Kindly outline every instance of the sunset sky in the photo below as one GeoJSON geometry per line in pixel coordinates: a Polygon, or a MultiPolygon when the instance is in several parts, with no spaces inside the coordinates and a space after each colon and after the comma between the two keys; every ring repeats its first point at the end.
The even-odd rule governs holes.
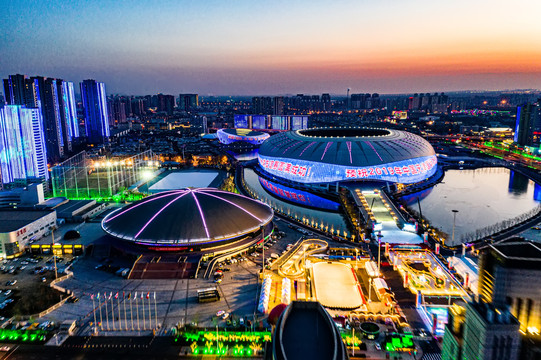
{"type": "Polygon", "coordinates": [[[85,78],[92,78],[106,83],[108,93],[137,94],[194,92],[205,95],[237,95],[315,93],[345,94],[348,87],[353,92],[395,93],[436,91],[531,88],[541,88],[541,0],[446,0],[387,0],[285,1],[279,0],[181,1],[46,1],[0,0],[0,12],[3,35],[0,39],[0,77],[16,73],[55,77],[78,82],[85,78]]]}

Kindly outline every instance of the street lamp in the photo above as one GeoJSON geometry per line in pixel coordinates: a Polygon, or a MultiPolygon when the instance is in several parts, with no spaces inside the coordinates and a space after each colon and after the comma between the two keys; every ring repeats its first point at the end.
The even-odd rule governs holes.
{"type": "Polygon", "coordinates": [[[453,213],[453,220],[452,237],[452,246],[454,246],[455,227],[456,223],[456,215],[458,212],[458,210],[453,210],[455,209],[451,210],[453,213]]]}
{"type": "Polygon", "coordinates": [[[377,235],[378,241],[378,276],[380,276],[380,272],[381,254],[380,256],[381,250],[381,239],[383,236],[380,231],[377,235]]]}
{"type": "Polygon", "coordinates": [[[54,229],[55,231],[56,227],[54,225],[50,227],[52,238],[52,251],[54,263],[55,273],[55,279],[57,279],[57,266],[55,250],[54,229]]]}

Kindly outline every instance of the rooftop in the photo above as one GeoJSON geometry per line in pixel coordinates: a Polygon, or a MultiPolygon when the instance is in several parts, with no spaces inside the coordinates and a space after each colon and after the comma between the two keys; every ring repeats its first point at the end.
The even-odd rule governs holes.
{"type": "Polygon", "coordinates": [[[12,210],[0,210],[0,233],[8,233],[20,229],[33,222],[43,217],[48,215],[55,210],[20,210],[14,209],[12,210]]]}

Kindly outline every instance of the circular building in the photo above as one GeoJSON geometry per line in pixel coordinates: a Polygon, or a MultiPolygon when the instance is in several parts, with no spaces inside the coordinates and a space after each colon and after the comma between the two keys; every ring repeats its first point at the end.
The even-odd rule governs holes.
{"type": "Polygon", "coordinates": [[[177,250],[182,246],[187,246],[192,251],[196,251],[223,246],[241,241],[251,242],[261,233],[261,228],[270,224],[273,216],[273,210],[265,204],[244,196],[211,188],[173,190],[159,193],[128,205],[106,216],[102,222],[102,228],[108,234],[118,239],[136,244],[163,250],[177,250]]]}
{"type": "Polygon", "coordinates": [[[426,140],[419,136],[403,131],[386,129],[364,128],[319,128],[284,132],[269,138],[260,148],[258,157],[259,165],[268,173],[284,179],[300,183],[330,183],[340,181],[374,180],[396,183],[415,183],[423,180],[434,174],[436,170],[437,159],[433,148],[426,140]]]}
{"type": "Polygon", "coordinates": [[[249,143],[253,145],[260,145],[271,136],[267,133],[253,130],[249,129],[219,129],[217,132],[217,136],[219,140],[222,144],[228,145],[235,142],[245,142],[249,143]]]}

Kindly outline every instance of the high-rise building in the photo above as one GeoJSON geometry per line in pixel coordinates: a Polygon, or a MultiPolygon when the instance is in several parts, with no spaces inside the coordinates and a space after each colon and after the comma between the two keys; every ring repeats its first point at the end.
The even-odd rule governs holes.
{"type": "Polygon", "coordinates": [[[275,115],[283,115],[284,113],[284,106],[285,106],[283,97],[274,97],[273,100],[273,110],[272,114],[275,115]]]}
{"type": "Polygon", "coordinates": [[[188,112],[193,110],[198,107],[199,107],[199,103],[198,94],[179,94],[179,102],[178,106],[180,110],[188,112]]]}
{"type": "Polygon", "coordinates": [[[325,93],[321,95],[322,109],[324,111],[330,111],[331,109],[331,99],[330,94],[326,93],[325,93]]]}
{"type": "Polygon", "coordinates": [[[110,134],[108,119],[107,103],[106,99],[105,84],[91,79],[87,79],[80,83],[82,101],[83,101],[85,124],[86,134],[88,143],[93,144],[102,144],[108,142],[110,134]]]}
{"type": "Polygon", "coordinates": [[[466,304],[462,303],[453,305],[449,310],[449,315],[442,346],[442,360],[497,360],[501,359],[512,360],[518,360],[520,351],[520,335],[518,322],[506,308],[498,308],[491,304],[480,302],[473,302],[466,304]]]}
{"type": "Polygon", "coordinates": [[[64,141],[64,155],[72,151],[72,140],[79,137],[79,133],[74,87],[73,82],[70,82],[61,80],[57,80],[58,92],[61,96],[60,101],[60,108],[62,132],[64,141]]]}
{"type": "Polygon", "coordinates": [[[252,103],[253,113],[255,114],[266,115],[270,114],[273,110],[273,103],[270,97],[253,97],[252,99],[252,103]]]}
{"type": "Polygon", "coordinates": [[[517,111],[515,131],[514,140],[518,145],[522,146],[539,147],[541,144],[541,100],[539,104],[527,103],[517,107],[517,111]]]}
{"type": "Polygon", "coordinates": [[[172,115],[175,105],[175,100],[173,95],[170,95],[158,94],[158,111],[167,113],[167,115],[172,115]]]}
{"type": "Polygon", "coordinates": [[[18,75],[10,75],[8,79],[4,79],[4,91],[6,95],[6,102],[10,105],[23,105],[29,108],[34,107],[40,109],[43,123],[42,126],[44,133],[44,137],[47,148],[48,161],[52,163],[57,162],[71,150],[71,144],[73,139],[79,136],[76,112],[75,98],[73,88],[73,83],[64,81],[60,79],[47,78],[39,76],[29,78],[24,75],[16,74],[18,75]]]}
{"type": "Polygon", "coordinates": [[[2,184],[7,184],[22,185],[32,182],[48,180],[49,176],[47,165],[47,159],[46,148],[43,135],[41,112],[38,108],[29,108],[19,105],[7,105],[0,109],[0,163],[2,184]]]}
{"type": "Polygon", "coordinates": [[[491,303],[500,308],[509,307],[512,314],[520,321],[520,328],[523,332],[535,334],[541,332],[541,245],[518,239],[513,239],[501,243],[489,245],[487,249],[481,253],[479,261],[479,283],[478,287],[480,298],[483,302],[491,303]]]}

